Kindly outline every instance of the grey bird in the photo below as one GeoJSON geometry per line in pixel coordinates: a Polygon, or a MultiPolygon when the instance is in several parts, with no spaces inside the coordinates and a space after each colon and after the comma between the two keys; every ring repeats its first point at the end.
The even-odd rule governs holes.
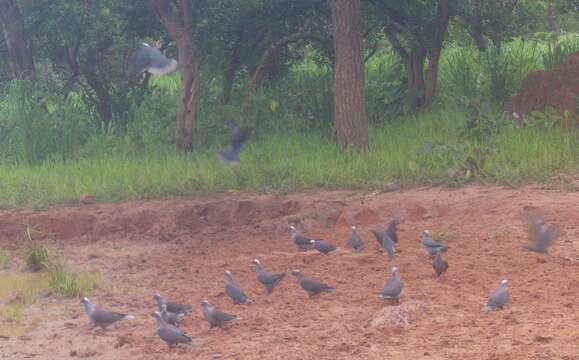
{"type": "Polygon", "coordinates": [[[165,299],[159,294],[155,294],[154,297],[158,305],[159,310],[161,313],[162,309],[162,305],[165,304],[166,306],[166,310],[170,313],[180,314],[184,314],[188,313],[192,311],[192,306],[189,304],[182,304],[178,303],[170,302],[165,299]]]}
{"type": "Polygon", "coordinates": [[[388,224],[386,228],[386,235],[390,237],[394,243],[398,243],[399,241],[397,233],[397,228],[398,222],[396,219],[392,219],[388,224]]]}
{"type": "Polygon", "coordinates": [[[509,302],[510,298],[510,294],[508,285],[508,281],[505,279],[501,281],[500,287],[491,294],[488,299],[487,303],[485,307],[481,310],[486,313],[492,310],[501,309],[509,302]]]}
{"type": "Polygon", "coordinates": [[[228,118],[228,125],[230,129],[231,133],[231,143],[229,147],[225,149],[218,153],[218,158],[226,164],[229,165],[235,166],[240,164],[240,159],[239,157],[244,144],[248,139],[250,135],[250,130],[246,127],[240,127],[232,120],[228,118]]]}
{"type": "Polygon", "coordinates": [[[166,304],[162,304],[160,314],[163,320],[167,323],[176,326],[177,324],[181,319],[184,315],[184,313],[174,313],[167,311],[167,306],[166,304]]]}
{"type": "Polygon", "coordinates": [[[315,279],[305,277],[305,276],[301,271],[297,270],[293,270],[292,273],[298,280],[302,288],[308,293],[309,297],[312,297],[319,294],[323,292],[333,292],[337,289],[320,281],[315,279]]]}
{"type": "Polygon", "coordinates": [[[311,240],[310,242],[317,251],[324,254],[328,254],[333,251],[334,251],[338,248],[337,247],[323,240],[311,240]]]}
{"type": "Polygon", "coordinates": [[[559,235],[559,230],[556,226],[552,225],[545,229],[545,220],[541,217],[536,218],[532,219],[529,228],[529,238],[532,242],[531,244],[527,244],[522,246],[523,249],[530,251],[541,253],[548,253],[548,248],[559,235]]]}
{"type": "Polygon", "coordinates": [[[355,250],[358,251],[362,250],[365,246],[364,242],[358,234],[356,226],[352,226],[351,229],[352,229],[352,233],[350,238],[347,242],[347,244],[355,250]]]}
{"type": "Polygon", "coordinates": [[[104,328],[118,321],[125,320],[130,320],[134,319],[134,316],[116,312],[108,311],[101,309],[95,308],[88,298],[84,297],[81,301],[88,316],[95,326],[99,326],[104,328]]]}
{"type": "Polygon", "coordinates": [[[437,251],[436,254],[433,259],[432,264],[434,270],[437,278],[441,278],[439,277],[444,274],[448,269],[449,265],[447,260],[443,257],[440,251],[437,251]]]}
{"type": "Polygon", "coordinates": [[[380,227],[371,230],[377,240],[382,248],[387,251],[390,259],[391,259],[396,255],[395,244],[393,240],[386,229],[382,227],[380,227]]]}
{"type": "Polygon", "coordinates": [[[306,250],[312,247],[311,241],[312,239],[306,237],[298,233],[294,225],[290,226],[290,231],[291,237],[294,242],[298,247],[299,250],[306,250]]]}
{"type": "Polygon", "coordinates": [[[421,241],[423,248],[427,251],[430,256],[434,256],[437,252],[441,251],[445,251],[449,248],[447,246],[439,242],[434,240],[430,237],[430,233],[429,230],[424,230],[423,235],[421,241]]]}
{"type": "Polygon", "coordinates": [[[394,300],[398,302],[402,291],[404,287],[404,285],[400,278],[399,270],[396,266],[391,269],[391,275],[384,285],[382,292],[379,295],[380,298],[384,300],[394,300]]]}
{"type": "Polygon", "coordinates": [[[225,272],[227,278],[225,287],[226,293],[232,300],[236,304],[246,304],[251,302],[239,284],[234,282],[233,280],[231,271],[227,270],[225,272]]]}
{"type": "Polygon", "coordinates": [[[151,46],[144,42],[141,47],[134,53],[132,74],[137,75],[145,71],[157,75],[163,75],[168,74],[176,70],[178,64],[176,60],[167,58],[158,48],[151,46]]]}
{"type": "Polygon", "coordinates": [[[275,287],[280,283],[285,276],[285,272],[281,273],[269,273],[263,270],[261,263],[257,258],[252,261],[255,265],[255,270],[257,275],[257,279],[266,289],[268,294],[272,292],[275,287]]]}
{"type": "Polygon", "coordinates": [[[207,300],[203,300],[201,303],[204,319],[209,322],[211,328],[216,326],[222,328],[223,328],[226,323],[239,318],[235,315],[229,314],[222,311],[212,306],[207,300]]]}
{"type": "Polygon", "coordinates": [[[178,328],[177,327],[166,322],[158,311],[155,311],[153,314],[157,322],[157,326],[158,328],[157,333],[160,338],[168,344],[169,348],[171,348],[181,343],[184,344],[192,344],[192,338],[184,334],[183,331],[178,328]]]}

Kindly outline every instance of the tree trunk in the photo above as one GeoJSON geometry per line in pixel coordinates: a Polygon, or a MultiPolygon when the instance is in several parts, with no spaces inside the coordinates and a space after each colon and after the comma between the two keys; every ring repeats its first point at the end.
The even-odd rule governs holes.
{"type": "Polygon", "coordinates": [[[173,40],[177,45],[179,53],[178,58],[178,67],[181,77],[181,92],[179,100],[175,136],[177,150],[185,152],[192,150],[193,128],[197,120],[199,89],[199,80],[197,74],[197,66],[196,51],[194,39],[191,6],[189,0],[179,0],[179,6],[172,6],[171,0],[150,0],[149,4],[173,40]],[[175,9],[179,9],[176,13],[175,9]]]}
{"type": "Polygon", "coordinates": [[[33,78],[35,74],[33,58],[28,36],[25,31],[24,23],[22,17],[15,0],[0,0],[0,23],[7,47],[10,59],[10,63],[11,69],[15,77],[33,78]]]}
{"type": "Polygon", "coordinates": [[[549,31],[555,33],[559,32],[558,26],[557,26],[555,9],[554,9],[553,5],[549,5],[548,10],[547,23],[549,31]]]}
{"type": "Polygon", "coordinates": [[[481,0],[476,0],[474,6],[474,15],[467,19],[469,23],[469,32],[478,50],[482,52],[486,51],[486,43],[484,37],[484,32],[482,18],[482,7],[481,0]]]}
{"type": "Polygon", "coordinates": [[[335,57],[334,80],[334,119],[338,140],[343,150],[349,147],[359,150],[366,150],[368,146],[368,130],[366,122],[364,87],[363,56],[363,43],[361,27],[361,0],[332,0],[332,16],[335,57]]]}
{"type": "Polygon", "coordinates": [[[233,49],[229,63],[224,75],[223,91],[222,98],[222,103],[227,104],[230,102],[232,90],[235,82],[235,78],[238,67],[240,63],[239,54],[239,45],[240,44],[236,43],[233,49]]]}
{"type": "Polygon", "coordinates": [[[445,36],[449,22],[449,0],[440,0],[438,4],[437,15],[437,20],[433,43],[427,54],[429,64],[429,68],[421,111],[427,111],[431,110],[436,92],[438,73],[438,69],[439,61],[445,36]]]}
{"type": "Polygon", "coordinates": [[[257,66],[251,78],[251,82],[247,91],[244,107],[244,117],[247,121],[251,109],[251,105],[253,97],[257,88],[265,76],[268,67],[279,51],[291,43],[296,41],[304,36],[305,32],[304,28],[302,27],[295,33],[285,36],[273,44],[263,53],[257,66]]]}
{"type": "Polygon", "coordinates": [[[417,113],[421,111],[424,101],[425,87],[424,66],[426,54],[426,49],[418,49],[411,52],[406,64],[408,90],[411,92],[410,96],[412,97],[411,106],[413,111],[417,113]]]}

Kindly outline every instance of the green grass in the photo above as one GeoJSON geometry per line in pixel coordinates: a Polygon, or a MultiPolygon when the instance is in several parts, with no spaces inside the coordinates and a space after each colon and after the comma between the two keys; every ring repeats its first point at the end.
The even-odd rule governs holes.
{"type": "Polygon", "coordinates": [[[46,269],[50,260],[49,257],[49,252],[46,246],[41,243],[33,238],[33,234],[34,230],[29,226],[27,226],[24,232],[24,238],[26,242],[27,246],[25,256],[25,267],[27,271],[34,272],[38,272],[42,271],[46,269]]]}
{"type": "MultiPolygon", "coordinates": [[[[380,189],[393,183],[403,186],[428,185],[449,183],[453,181],[450,170],[464,168],[467,159],[482,145],[463,136],[466,114],[460,111],[440,111],[417,118],[409,117],[393,124],[371,128],[370,150],[366,153],[342,153],[331,139],[316,135],[276,134],[251,141],[242,157],[242,165],[237,168],[226,167],[216,159],[215,149],[182,156],[167,148],[155,153],[136,154],[121,151],[117,154],[90,157],[71,162],[49,162],[38,166],[18,165],[0,165],[0,207],[32,206],[39,207],[62,203],[77,203],[82,194],[88,193],[96,195],[97,201],[156,198],[240,190],[263,192],[292,192],[312,189],[345,188],[380,189]]],[[[576,171],[579,164],[579,143],[574,134],[555,128],[505,126],[498,134],[484,141],[491,144],[482,169],[486,180],[508,184],[544,181],[560,172],[576,171]]]]}
{"type": "Polygon", "coordinates": [[[1,248],[0,249],[0,270],[4,270],[9,269],[11,265],[10,256],[8,252],[5,249],[1,248]]]}
{"type": "Polygon", "coordinates": [[[78,297],[88,295],[97,285],[97,280],[94,275],[84,272],[77,272],[73,271],[64,263],[62,259],[54,259],[49,265],[47,269],[48,273],[48,287],[56,294],[67,297],[78,297]]]}

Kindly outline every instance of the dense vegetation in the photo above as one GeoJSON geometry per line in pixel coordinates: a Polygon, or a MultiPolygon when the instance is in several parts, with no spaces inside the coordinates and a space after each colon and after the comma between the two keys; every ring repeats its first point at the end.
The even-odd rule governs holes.
{"type": "MultiPolygon", "coordinates": [[[[548,112],[527,117],[523,126],[515,125],[503,115],[504,104],[516,93],[525,75],[539,69],[552,68],[579,49],[576,1],[512,1],[506,0],[478,1],[451,1],[451,16],[439,61],[436,93],[432,106],[425,106],[409,77],[408,65],[392,43],[387,13],[390,1],[364,1],[365,81],[366,112],[369,129],[369,151],[341,150],[335,140],[333,93],[333,54],[330,10],[326,1],[192,1],[194,28],[198,56],[199,104],[190,153],[175,152],[175,120],[181,87],[179,72],[166,77],[127,77],[129,57],[141,40],[154,41],[175,58],[178,50],[149,7],[111,0],[99,2],[72,2],[64,1],[17,1],[34,54],[34,74],[16,74],[5,55],[0,62],[0,206],[42,205],[78,200],[82,194],[91,193],[101,200],[171,196],[235,189],[262,191],[293,191],[311,188],[353,187],[384,190],[411,185],[488,181],[517,185],[530,181],[541,181],[579,169],[579,139],[574,132],[558,128],[556,118],[548,112]],[[228,168],[216,160],[215,152],[229,141],[225,117],[233,117],[254,130],[239,168],[228,168]],[[287,43],[263,66],[264,53],[285,37],[299,34],[296,40],[287,43]]],[[[429,31],[437,1],[409,1],[403,15],[410,19],[394,32],[408,54],[430,46],[429,31]]],[[[426,60],[422,66],[427,80],[431,71],[426,60]]],[[[0,53],[6,53],[6,40],[0,39],[0,53]]]]}

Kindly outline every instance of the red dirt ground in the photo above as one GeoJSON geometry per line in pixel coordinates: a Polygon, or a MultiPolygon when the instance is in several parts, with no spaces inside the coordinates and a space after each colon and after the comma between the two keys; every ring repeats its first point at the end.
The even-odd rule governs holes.
{"type": "Polygon", "coordinates": [[[341,191],[279,196],[233,193],[209,197],[54,208],[46,210],[0,211],[0,245],[15,250],[18,245],[14,240],[25,223],[36,225],[38,230],[54,234],[45,240],[79,269],[102,272],[100,286],[89,296],[93,302],[106,308],[132,313],[138,318],[117,324],[105,331],[91,329],[77,299],[46,298],[31,307],[51,313],[51,319],[43,322],[25,336],[0,339],[0,359],[56,359],[79,358],[106,359],[390,359],[579,359],[579,193],[528,187],[519,190],[474,186],[457,189],[419,189],[377,194],[341,191]],[[153,293],[193,304],[195,311],[180,324],[199,346],[170,349],[156,336],[153,293]],[[409,325],[374,329],[367,324],[385,305],[377,296],[393,264],[399,267],[405,285],[401,303],[412,301],[420,311],[409,325]],[[256,282],[251,259],[257,256],[268,271],[300,269],[337,287],[337,292],[310,300],[289,273],[273,294],[267,296],[256,282]],[[547,256],[520,250],[527,241],[523,213],[536,208],[543,210],[548,222],[559,225],[563,233],[547,256]],[[431,264],[418,242],[425,227],[446,239],[450,269],[444,282],[433,281],[431,264]],[[399,255],[390,263],[369,232],[370,227],[386,222],[392,212],[401,220],[399,255]],[[327,256],[309,252],[297,252],[288,233],[288,223],[295,223],[302,232],[337,243],[343,248],[327,256]],[[199,302],[205,298],[225,310],[242,317],[225,330],[210,329],[202,318],[199,302]],[[511,283],[512,302],[503,310],[482,315],[481,310],[488,296],[505,276],[511,283]],[[229,268],[254,302],[249,305],[233,305],[224,293],[225,269],[229,268]],[[354,221],[368,245],[366,250],[357,254],[344,247],[354,221]]]}

